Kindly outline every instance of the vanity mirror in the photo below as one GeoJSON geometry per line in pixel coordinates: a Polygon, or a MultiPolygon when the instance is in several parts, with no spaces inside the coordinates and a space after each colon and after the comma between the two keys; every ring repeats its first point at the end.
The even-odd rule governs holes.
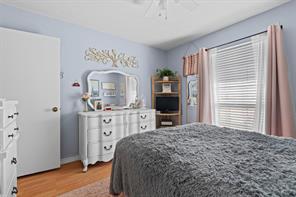
{"type": "Polygon", "coordinates": [[[121,71],[115,70],[108,70],[106,71],[93,71],[88,74],[87,79],[87,83],[88,91],[92,97],[88,100],[88,104],[93,110],[95,109],[94,104],[97,101],[101,101],[106,105],[110,105],[114,109],[118,108],[121,109],[124,107],[128,107],[131,103],[135,103],[136,99],[138,98],[139,86],[139,80],[137,76],[128,74],[121,71]]]}

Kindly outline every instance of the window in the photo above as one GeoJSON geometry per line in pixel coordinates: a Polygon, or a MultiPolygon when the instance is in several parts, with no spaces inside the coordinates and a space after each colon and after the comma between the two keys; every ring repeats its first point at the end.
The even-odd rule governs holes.
{"type": "Polygon", "coordinates": [[[214,107],[214,124],[227,127],[245,130],[255,131],[264,133],[264,122],[265,104],[264,106],[266,71],[266,62],[267,52],[266,35],[262,35],[226,48],[212,50],[210,56],[214,107]]]}

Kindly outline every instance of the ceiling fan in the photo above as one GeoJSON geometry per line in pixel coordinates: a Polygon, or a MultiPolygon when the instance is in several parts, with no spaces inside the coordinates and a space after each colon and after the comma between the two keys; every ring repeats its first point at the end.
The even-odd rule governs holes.
{"type": "Polygon", "coordinates": [[[134,0],[132,1],[136,4],[141,4],[148,1],[150,2],[148,7],[145,13],[145,16],[157,16],[165,19],[166,21],[168,18],[168,14],[170,6],[172,6],[172,4],[178,5],[189,11],[193,11],[198,5],[198,3],[194,0],[134,0]]]}

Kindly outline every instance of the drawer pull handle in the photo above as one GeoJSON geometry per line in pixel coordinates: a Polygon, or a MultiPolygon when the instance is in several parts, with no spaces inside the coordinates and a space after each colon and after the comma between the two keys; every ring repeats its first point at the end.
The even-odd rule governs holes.
{"type": "Polygon", "coordinates": [[[109,136],[113,133],[112,132],[111,130],[108,135],[105,131],[104,134],[105,136],[109,136]]]}
{"type": "Polygon", "coordinates": [[[105,145],[104,147],[105,151],[106,149],[107,151],[112,149],[112,145],[110,145],[108,149],[105,145]]]}
{"type": "Polygon", "coordinates": [[[10,137],[13,138],[14,136],[14,134],[12,134],[8,135],[9,139],[10,137]]]}
{"type": "Polygon", "coordinates": [[[12,115],[10,115],[7,117],[13,119],[15,117],[12,115]]]}
{"type": "Polygon", "coordinates": [[[12,192],[11,190],[11,195],[17,194],[18,192],[18,191],[17,187],[13,187],[12,192]]]}
{"type": "Polygon", "coordinates": [[[14,115],[18,116],[19,114],[19,112],[15,112],[14,115]]]}
{"type": "Polygon", "coordinates": [[[20,129],[17,127],[13,129],[16,131],[18,131],[20,129]]]}
{"type": "Polygon", "coordinates": [[[145,130],[147,127],[147,125],[143,126],[141,126],[141,129],[145,130]]]}
{"type": "Polygon", "coordinates": [[[11,164],[17,164],[17,159],[15,157],[11,160],[11,164]]]}
{"type": "Polygon", "coordinates": [[[139,116],[143,119],[146,119],[147,115],[145,114],[146,115],[141,115],[139,116]]]}
{"type": "Polygon", "coordinates": [[[108,121],[104,119],[103,118],[103,122],[106,124],[108,124],[112,121],[111,117],[108,121]]]}

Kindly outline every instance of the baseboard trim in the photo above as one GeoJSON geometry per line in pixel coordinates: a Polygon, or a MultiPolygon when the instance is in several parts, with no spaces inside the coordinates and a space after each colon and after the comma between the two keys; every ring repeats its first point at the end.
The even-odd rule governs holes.
{"type": "Polygon", "coordinates": [[[61,160],[61,165],[69,163],[76,161],[80,160],[79,159],[79,155],[74,156],[65,158],[63,158],[61,160]]]}

